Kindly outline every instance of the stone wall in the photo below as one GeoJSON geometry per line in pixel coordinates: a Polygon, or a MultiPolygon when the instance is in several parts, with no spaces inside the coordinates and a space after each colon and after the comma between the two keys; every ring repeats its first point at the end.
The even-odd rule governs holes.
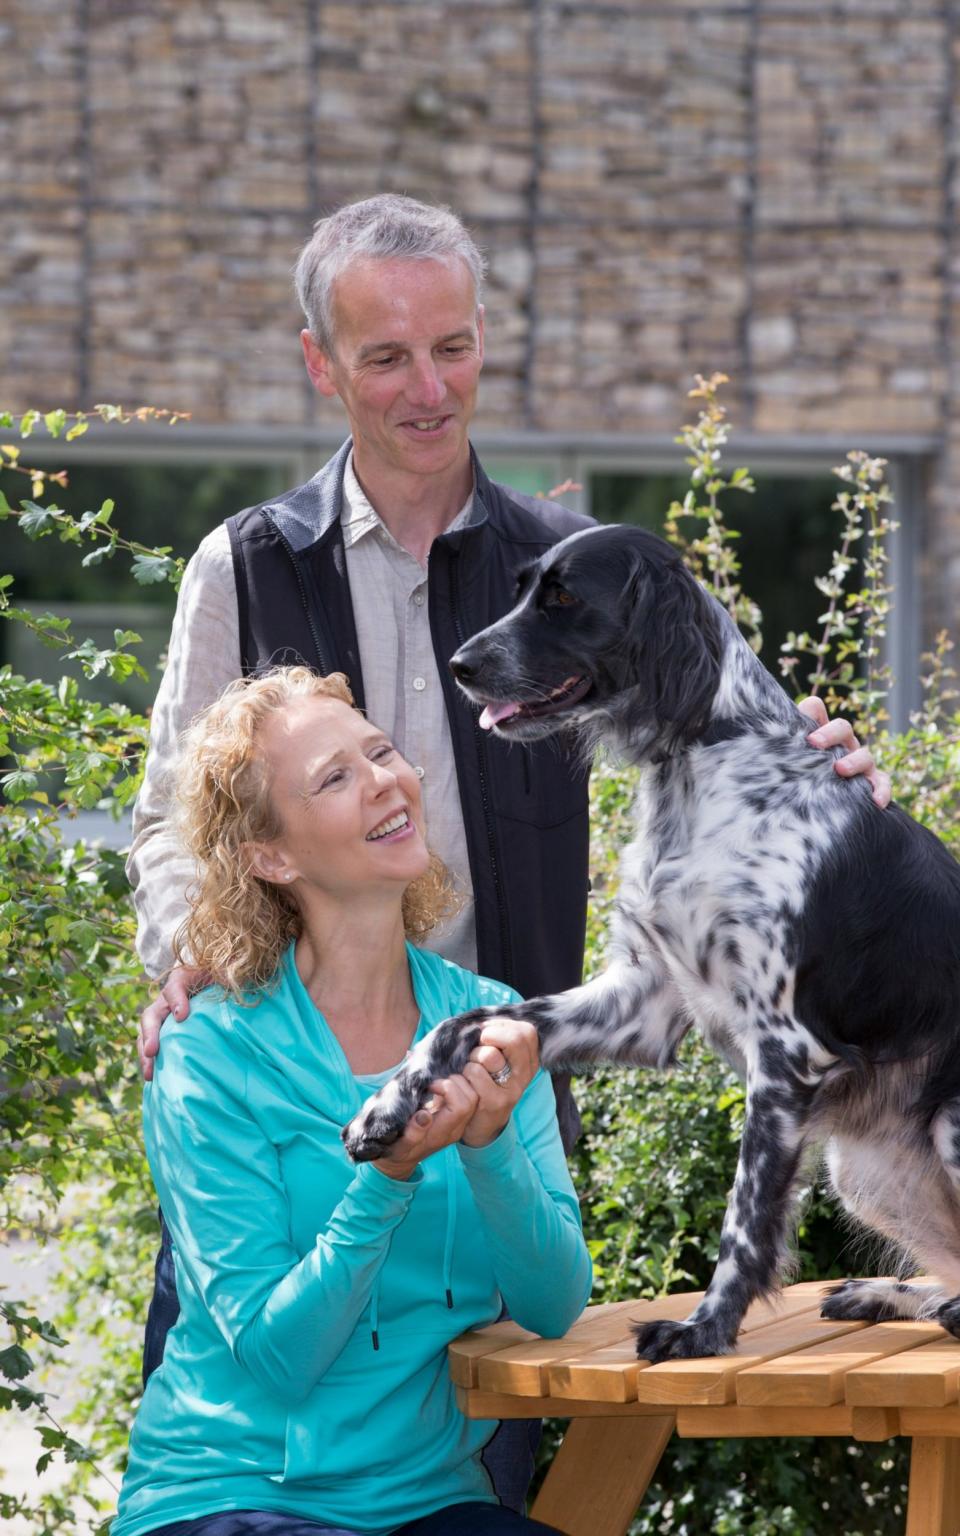
{"type": "Polygon", "coordinates": [[[201,424],[332,420],[339,409],[312,395],[302,379],[288,272],[314,217],[340,201],[388,188],[454,204],[490,255],[489,344],[481,426],[652,435],[676,430],[690,374],[719,368],[731,375],[737,424],[765,435],[922,433],[944,445],[925,557],[945,577],[938,612],[960,591],[960,520],[952,493],[953,438],[960,440],[960,381],[955,356],[958,4],[894,0],[774,0],[603,4],[582,0],[26,0],[7,0],[0,21],[0,343],[4,403],[88,403],[97,399],[148,400],[190,410],[201,424]]]}

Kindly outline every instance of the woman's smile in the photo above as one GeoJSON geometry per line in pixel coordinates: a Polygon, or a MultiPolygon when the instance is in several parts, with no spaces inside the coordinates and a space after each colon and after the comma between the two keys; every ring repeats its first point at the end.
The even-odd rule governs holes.
{"type": "Polygon", "coordinates": [[[376,826],[366,837],[366,841],[388,841],[393,842],[410,835],[416,830],[406,810],[403,809],[392,814],[376,826]]]}

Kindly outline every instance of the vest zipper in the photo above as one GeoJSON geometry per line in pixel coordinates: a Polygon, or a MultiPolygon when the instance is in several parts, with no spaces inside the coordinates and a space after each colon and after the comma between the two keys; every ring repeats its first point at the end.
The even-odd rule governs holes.
{"type": "MultiPolygon", "coordinates": [[[[513,972],[512,953],[501,879],[497,859],[495,838],[486,772],[485,745],[481,739],[476,744],[480,793],[487,836],[490,865],[497,905],[504,967],[499,979],[512,983],[513,972]]],[[[450,559],[451,612],[459,649],[465,641],[458,604],[459,590],[459,554],[450,559]]]]}
{"type": "Polygon", "coordinates": [[[333,669],[327,661],[321,640],[308,599],[306,589],[298,563],[292,547],[272,516],[268,513],[267,515],[282,546],[291,562],[311,636],[314,644],[321,674],[327,676],[333,669]]]}

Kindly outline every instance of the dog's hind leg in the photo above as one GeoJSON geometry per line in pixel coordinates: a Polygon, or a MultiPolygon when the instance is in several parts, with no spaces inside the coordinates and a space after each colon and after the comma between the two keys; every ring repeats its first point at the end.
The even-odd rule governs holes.
{"type": "Polygon", "coordinates": [[[342,1133],[348,1153],[356,1162],[376,1158],[396,1140],[412,1115],[429,1098],[431,1081],[461,1073],[489,1018],[505,1017],[532,1022],[538,1031],[541,1061],[545,1067],[576,1066],[597,1062],[667,1066],[691,1022],[657,956],[634,956],[616,959],[599,978],[565,992],[498,1007],[479,1008],[441,1023],[417,1044],[395,1076],[367,1102],[342,1133]]]}
{"type": "Polygon", "coordinates": [[[747,1112],[735,1182],[723,1224],[717,1265],[702,1302],[685,1322],[659,1321],[636,1328],[638,1357],[651,1361],[728,1353],[733,1348],[744,1313],[754,1300],[775,1288],[782,1255],[786,1249],[787,1224],[806,1138],[808,1110],[814,1089],[809,1081],[785,1073],[782,1059],[777,1061],[776,1072],[765,1071],[763,1044],[747,1067],[747,1112]]]}
{"type": "Polygon", "coordinates": [[[960,1338],[960,1101],[952,1100],[941,1108],[931,1126],[932,1141],[949,1182],[952,1199],[952,1216],[951,1235],[954,1240],[955,1262],[951,1265],[933,1260],[931,1266],[946,1283],[949,1293],[936,1312],[936,1320],[951,1334],[960,1338]]]}
{"type": "Polygon", "coordinates": [[[820,1309],[826,1318],[878,1322],[896,1319],[939,1319],[939,1313],[960,1286],[960,1207],[933,1140],[901,1120],[894,1131],[859,1137],[848,1134],[834,1134],[827,1147],[827,1164],[832,1188],[851,1215],[889,1240],[907,1256],[905,1274],[913,1273],[918,1266],[939,1276],[946,1284],[921,1284],[885,1279],[846,1280],[833,1288],[820,1309]]]}

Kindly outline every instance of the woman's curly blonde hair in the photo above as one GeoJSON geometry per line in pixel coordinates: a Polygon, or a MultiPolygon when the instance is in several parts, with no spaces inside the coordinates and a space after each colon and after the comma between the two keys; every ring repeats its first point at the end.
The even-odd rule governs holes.
{"type": "MultiPolygon", "coordinates": [[[[301,913],[290,891],[259,877],[252,869],[250,844],[280,837],[283,828],[271,802],[269,770],[258,744],[263,725],[275,712],[299,698],[330,698],[355,707],[346,677],[338,672],[322,678],[303,666],[283,666],[254,679],[236,681],[196,719],[184,737],[175,775],[181,835],[198,868],[191,894],[191,913],[177,934],[174,947],[178,963],[197,967],[234,998],[268,983],[274,977],[284,950],[301,932],[301,913]]],[[[416,942],[425,938],[442,918],[456,910],[459,903],[444,864],[432,853],[428,870],[406,888],[402,899],[406,937],[416,942]]]]}

